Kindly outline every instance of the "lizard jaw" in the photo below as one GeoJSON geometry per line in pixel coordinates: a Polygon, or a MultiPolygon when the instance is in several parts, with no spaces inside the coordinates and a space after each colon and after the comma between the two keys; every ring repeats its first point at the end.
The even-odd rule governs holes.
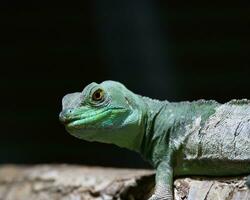
{"type": "Polygon", "coordinates": [[[109,108],[99,112],[95,112],[92,114],[86,116],[80,115],[73,118],[66,123],[65,124],[66,129],[70,130],[75,129],[75,130],[86,129],[105,129],[110,125],[108,124],[112,124],[112,120],[113,120],[117,113],[121,113],[126,112],[126,109],[122,108],[109,108]],[[98,125],[99,123],[99,127],[98,125]],[[102,127],[101,125],[102,123],[102,127]]]}

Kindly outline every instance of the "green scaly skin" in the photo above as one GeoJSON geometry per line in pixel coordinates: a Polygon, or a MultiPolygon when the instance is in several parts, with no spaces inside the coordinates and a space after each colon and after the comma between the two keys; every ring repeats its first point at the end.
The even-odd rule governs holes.
{"type": "Polygon", "coordinates": [[[214,101],[207,101],[201,100],[193,102],[187,102],[171,103],[167,101],[161,101],[155,100],[135,94],[127,89],[125,86],[118,82],[110,81],[105,81],[100,84],[94,83],[89,84],[82,92],[70,94],[66,95],[63,99],[63,110],[60,114],[60,121],[64,123],[67,131],[74,136],[89,141],[95,141],[114,144],[140,153],[145,159],[149,161],[156,170],[156,185],[155,192],[149,200],[173,200],[172,190],[173,180],[174,176],[193,175],[220,176],[226,176],[250,174],[250,102],[247,100],[234,100],[224,104],[220,104],[214,101]],[[102,91],[101,97],[97,99],[93,97],[97,90],[102,91]]]}

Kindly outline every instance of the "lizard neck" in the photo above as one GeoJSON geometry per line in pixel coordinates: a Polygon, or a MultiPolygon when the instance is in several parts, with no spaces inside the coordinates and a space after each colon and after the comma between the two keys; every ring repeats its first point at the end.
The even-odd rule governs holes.
{"type": "MultiPolygon", "coordinates": [[[[170,102],[166,101],[162,101],[151,99],[147,97],[142,97],[142,99],[144,103],[145,110],[143,118],[143,124],[144,130],[142,141],[140,147],[139,153],[143,156],[144,159],[148,161],[152,164],[152,154],[156,145],[156,143],[155,132],[157,128],[156,126],[156,122],[168,103],[170,102]]],[[[157,130],[160,131],[157,133],[162,134],[160,133],[163,129],[161,130],[157,130]]]]}

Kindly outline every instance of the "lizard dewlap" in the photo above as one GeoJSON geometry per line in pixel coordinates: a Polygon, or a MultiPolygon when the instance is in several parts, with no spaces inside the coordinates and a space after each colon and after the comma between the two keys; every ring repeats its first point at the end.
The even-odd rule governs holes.
{"type": "Polygon", "coordinates": [[[166,101],[155,100],[135,94],[129,90],[119,82],[111,81],[105,81],[99,84],[92,83],[85,87],[83,91],[66,95],[62,101],[63,109],[59,116],[61,122],[64,124],[67,131],[74,136],[89,141],[95,141],[114,144],[138,152],[156,168],[156,185],[155,192],[149,200],[173,200],[172,188],[174,176],[187,175],[228,176],[250,174],[250,100],[233,100],[225,104],[221,104],[214,101],[210,101],[200,100],[192,102],[183,102],[173,103],[166,101]]]}

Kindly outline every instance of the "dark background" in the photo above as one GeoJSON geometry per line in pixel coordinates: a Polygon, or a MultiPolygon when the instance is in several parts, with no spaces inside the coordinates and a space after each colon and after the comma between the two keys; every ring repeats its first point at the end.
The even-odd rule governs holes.
{"type": "Polygon", "coordinates": [[[58,120],[58,114],[61,109],[61,98],[67,93],[81,90],[89,83],[93,81],[98,82],[108,79],[120,81],[133,91],[146,96],[173,101],[204,99],[214,99],[220,102],[225,102],[233,98],[250,98],[249,37],[250,16],[249,5],[237,3],[231,4],[227,1],[221,1],[214,3],[198,3],[190,1],[184,3],[172,1],[151,1],[83,0],[79,1],[0,1],[0,63],[1,67],[0,80],[1,125],[0,130],[0,163],[76,163],[81,164],[126,167],[148,167],[136,153],[110,145],[84,142],[68,135],[58,120]]]}

